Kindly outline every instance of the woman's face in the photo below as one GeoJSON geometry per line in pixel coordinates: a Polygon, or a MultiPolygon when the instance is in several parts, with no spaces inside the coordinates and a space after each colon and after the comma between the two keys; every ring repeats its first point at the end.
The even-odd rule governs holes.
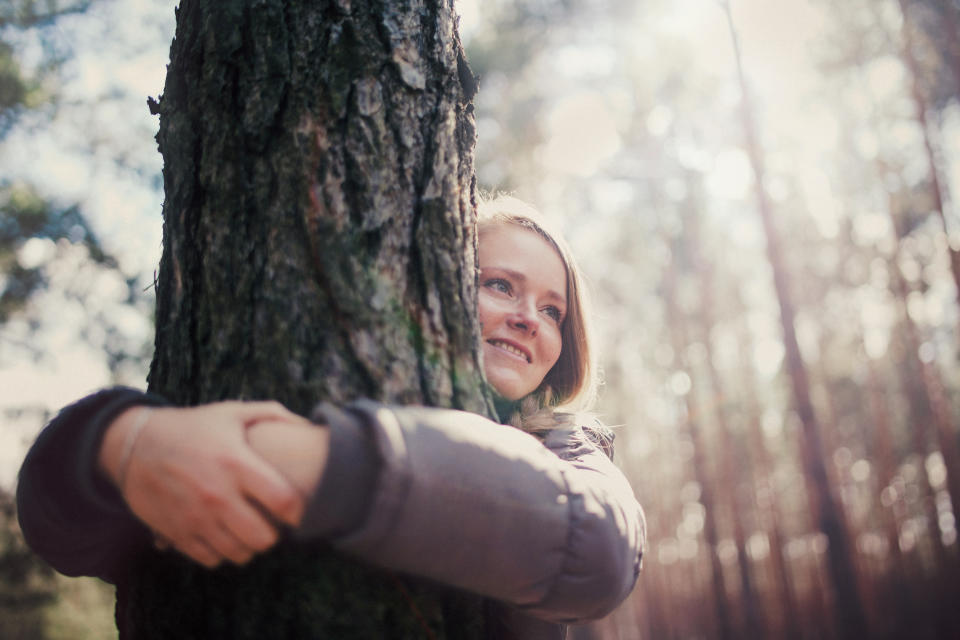
{"type": "Polygon", "coordinates": [[[562,344],[561,326],[567,310],[566,269],[557,251],[534,231],[510,224],[500,224],[481,230],[479,238],[479,314],[483,344],[482,349],[485,375],[489,382],[500,395],[509,400],[517,400],[537,389],[560,355],[562,344]]]}

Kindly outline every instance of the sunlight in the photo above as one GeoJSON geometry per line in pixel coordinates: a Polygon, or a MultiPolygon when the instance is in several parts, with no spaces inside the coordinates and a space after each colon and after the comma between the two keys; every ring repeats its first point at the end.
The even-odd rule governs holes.
{"type": "Polygon", "coordinates": [[[674,119],[672,111],[666,105],[657,105],[648,114],[646,120],[647,129],[652,136],[659,137],[663,136],[669,129],[674,119]]]}
{"type": "Polygon", "coordinates": [[[872,61],[866,70],[866,80],[874,99],[884,101],[903,93],[906,81],[904,66],[898,58],[888,55],[872,61]]]}
{"type": "Polygon", "coordinates": [[[596,172],[600,164],[620,148],[620,138],[613,120],[613,115],[600,95],[594,92],[583,92],[564,98],[551,110],[547,117],[548,141],[539,151],[543,164],[549,169],[561,173],[586,176],[596,172]]]}
{"type": "Polygon", "coordinates": [[[808,210],[822,236],[826,238],[835,238],[839,230],[840,213],[839,204],[834,195],[828,174],[822,170],[813,167],[801,174],[801,183],[804,193],[808,210]]]}
{"type": "Polygon", "coordinates": [[[459,25],[459,32],[464,43],[468,42],[480,21],[480,0],[456,0],[455,9],[460,18],[459,25]]]}
{"type": "Polygon", "coordinates": [[[721,152],[716,156],[713,166],[706,179],[707,188],[714,196],[737,200],[745,199],[753,183],[753,171],[746,153],[739,149],[733,148],[721,152]]]}

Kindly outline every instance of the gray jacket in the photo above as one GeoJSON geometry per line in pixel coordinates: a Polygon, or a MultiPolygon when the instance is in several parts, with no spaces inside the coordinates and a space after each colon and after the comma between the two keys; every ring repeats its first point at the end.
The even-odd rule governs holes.
{"type": "MultiPolygon", "coordinates": [[[[503,602],[492,624],[501,626],[503,638],[563,638],[562,625],[602,617],[627,597],[637,578],[645,532],[644,516],[624,476],[580,428],[551,431],[542,442],[523,432],[466,412],[428,408],[390,407],[363,400],[344,410],[321,405],[312,417],[331,426],[330,459],[319,488],[310,501],[298,537],[322,536],[336,547],[375,565],[428,578],[503,602]]],[[[111,580],[127,556],[149,543],[149,535],[124,506],[119,494],[99,480],[93,466],[102,433],[114,416],[133,404],[161,404],[163,400],[125,388],[98,393],[64,410],[42,433],[25,461],[18,486],[18,511],[27,542],[56,568],[69,575],[97,575],[111,580]]]]}

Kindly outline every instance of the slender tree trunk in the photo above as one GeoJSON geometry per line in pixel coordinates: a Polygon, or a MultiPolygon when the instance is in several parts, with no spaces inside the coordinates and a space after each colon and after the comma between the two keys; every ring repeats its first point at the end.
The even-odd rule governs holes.
{"type": "MultiPolygon", "coordinates": [[[[951,243],[950,232],[945,213],[945,203],[947,191],[946,185],[941,181],[927,116],[927,102],[921,84],[921,76],[919,66],[913,48],[913,34],[906,0],[897,0],[902,14],[901,29],[902,41],[901,56],[910,74],[911,84],[911,96],[914,103],[917,125],[921,130],[930,183],[929,192],[933,202],[933,206],[942,227],[949,258],[951,273],[953,277],[958,306],[960,306],[960,251],[956,250],[951,243]]],[[[945,15],[952,15],[951,7],[945,7],[945,15]]]]}
{"type": "MultiPolygon", "coordinates": [[[[960,494],[960,461],[958,457],[955,431],[952,424],[952,410],[935,365],[920,358],[921,339],[919,330],[909,313],[907,303],[910,287],[903,275],[898,263],[899,248],[906,233],[894,194],[886,190],[887,206],[896,251],[888,259],[888,270],[891,275],[891,291],[897,301],[902,321],[902,333],[905,344],[907,366],[901,376],[909,408],[913,451],[921,457],[920,482],[931,540],[940,574],[932,577],[928,589],[936,594],[933,598],[920,600],[918,608],[933,609],[932,617],[940,632],[947,633],[956,626],[951,603],[956,600],[955,576],[958,570],[956,556],[946,547],[940,532],[935,490],[931,484],[925,463],[930,446],[929,423],[933,423],[947,473],[947,486],[952,508],[955,515],[960,494]]],[[[925,107],[917,84],[916,66],[910,66],[914,78],[913,93],[926,143],[927,157],[934,183],[931,188],[935,194],[935,204],[942,206],[937,185],[936,171],[925,123],[925,107]]],[[[874,161],[879,184],[890,171],[882,158],[874,161]]],[[[882,130],[874,108],[870,118],[875,129],[882,130]]],[[[908,44],[904,50],[904,56],[911,60],[910,49],[908,44]]],[[[900,4],[901,11],[905,11],[905,5],[900,4]]],[[[956,252],[951,252],[952,262],[956,252]]]]}
{"type": "MultiPolygon", "coordinates": [[[[936,501],[936,490],[932,484],[926,462],[930,449],[930,442],[928,422],[932,421],[938,437],[939,445],[947,467],[947,488],[954,514],[960,489],[955,488],[958,476],[951,472],[950,451],[943,448],[954,446],[952,442],[944,442],[944,434],[949,428],[949,410],[938,375],[932,363],[926,362],[919,356],[920,340],[918,328],[910,316],[907,305],[909,286],[897,264],[895,253],[889,265],[901,316],[910,373],[904,374],[904,384],[910,408],[914,452],[920,457],[918,471],[931,540],[936,558],[937,569],[929,581],[933,596],[925,603],[934,609],[934,617],[941,633],[955,636],[958,625],[955,614],[958,589],[956,582],[957,570],[957,558],[955,552],[948,548],[942,538],[936,501]]],[[[896,230],[898,224],[895,218],[893,224],[896,230]]],[[[898,232],[897,247],[900,240],[898,232]]]]}
{"type": "MultiPolygon", "coordinates": [[[[900,308],[907,354],[912,374],[904,381],[911,406],[915,452],[926,460],[929,448],[927,422],[933,422],[938,445],[947,471],[946,483],[953,513],[958,513],[960,505],[960,462],[957,455],[957,447],[952,424],[952,410],[944,390],[942,381],[934,363],[927,361],[920,357],[921,334],[908,309],[908,300],[911,290],[898,264],[899,249],[904,234],[892,194],[888,199],[888,210],[894,235],[895,245],[898,249],[890,259],[888,267],[892,277],[893,291],[900,308]]],[[[935,542],[941,562],[946,563],[948,559],[947,550],[943,542],[938,539],[935,542]]],[[[930,513],[932,530],[939,531],[937,510],[934,505],[930,513]]],[[[933,506],[933,489],[927,479],[926,466],[920,474],[924,479],[933,506]]]]}
{"type": "Polygon", "coordinates": [[[668,270],[664,285],[667,322],[671,328],[672,345],[679,361],[690,377],[691,387],[684,397],[686,412],[686,423],[693,447],[693,462],[695,477],[700,487],[700,502],[704,508],[704,536],[710,561],[710,579],[715,608],[717,637],[723,640],[731,640],[736,637],[734,633],[728,596],[725,585],[722,565],[718,553],[717,503],[715,499],[716,481],[715,475],[709,472],[705,445],[700,424],[701,415],[695,399],[696,387],[696,375],[683,356],[689,343],[686,334],[686,323],[675,298],[678,260],[682,260],[683,249],[677,249],[674,253],[675,257],[668,270]]]}
{"type": "MultiPolygon", "coordinates": [[[[158,141],[165,160],[164,246],[158,291],[156,351],[149,378],[150,389],[184,405],[230,398],[273,398],[304,414],[320,399],[342,403],[360,395],[391,402],[436,404],[487,413],[476,344],[474,209],[472,79],[463,59],[451,3],[431,0],[390,3],[352,0],[181,0],[164,96],[151,107],[162,115],[158,141]]],[[[146,554],[119,587],[118,622],[123,638],[481,638],[481,603],[477,598],[373,569],[318,544],[284,545],[246,566],[207,571],[170,554],[146,554]]]]}
{"type": "Polygon", "coordinates": [[[958,13],[960,13],[952,0],[945,0],[943,3],[943,29],[947,44],[947,50],[945,54],[949,59],[949,64],[954,76],[954,91],[957,99],[960,99],[960,34],[958,34],[958,13]]]}
{"type": "MultiPolygon", "coordinates": [[[[952,248],[944,208],[944,189],[941,185],[926,115],[926,102],[920,85],[918,65],[912,49],[911,27],[908,23],[908,13],[905,0],[899,0],[903,18],[903,55],[912,76],[912,95],[915,103],[917,121],[923,135],[930,182],[930,193],[945,235],[958,302],[960,307],[960,253],[952,248]]],[[[938,442],[948,473],[948,486],[954,515],[960,513],[960,457],[957,448],[956,434],[952,422],[952,413],[939,376],[932,363],[919,362],[924,383],[937,430],[938,442]]],[[[905,286],[902,276],[897,281],[905,286]]],[[[896,228],[897,222],[896,218],[893,222],[896,228]]],[[[891,216],[896,214],[891,209],[891,216]]]]}
{"type": "MultiPolygon", "coordinates": [[[[909,587],[907,564],[899,544],[899,520],[896,507],[903,497],[894,496],[888,506],[881,506],[881,520],[890,551],[890,567],[885,585],[888,592],[886,603],[888,607],[886,614],[892,622],[893,630],[892,637],[902,637],[909,634],[918,639],[931,637],[930,623],[919,616],[914,593],[909,587]]],[[[896,470],[892,432],[889,417],[890,412],[882,379],[873,360],[866,355],[866,363],[868,371],[868,392],[870,403],[871,429],[875,434],[873,458],[877,467],[878,486],[881,490],[892,485],[896,470]]],[[[877,503],[883,505],[882,497],[877,503]]]]}
{"type": "MultiPolygon", "coordinates": [[[[786,640],[799,640],[802,636],[803,624],[798,608],[794,574],[786,553],[787,540],[781,523],[783,519],[773,480],[773,463],[764,440],[761,423],[761,408],[753,395],[749,394],[747,413],[752,456],[757,465],[758,489],[765,489],[763,500],[757,499],[759,511],[766,511],[768,523],[765,528],[770,538],[770,556],[777,589],[778,601],[784,610],[780,621],[786,640]]],[[[754,348],[749,328],[744,321],[740,326],[740,352],[752,355],[754,348]]],[[[747,362],[743,364],[744,388],[753,390],[759,388],[751,364],[747,362]]],[[[746,308],[738,294],[735,301],[741,318],[746,317],[746,308]]]]}
{"type": "Polygon", "coordinates": [[[828,539],[828,563],[835,594],[835,606],[842,639],[857,640],[868,636],[867,623],[857,584],[854,559],[842,522],[842,515],[829,485],[819,427],[811,400],[807,371],[803,362],[794,328],[795,311],[788,285],[788,276],[784,267],[779,234],[773,220],[773,212],[765,189],[765,172],[740,54],[738,41],[728,0],[722,0],[734,49],[739,82],[742,93],[741,111],[747,150],[754,173],[758,208],[767,241],[767,254],[772,268],[775,288],[780,308],[783,329],[786,365],[792,384],[795,407],[803,429],[803,454],[805,471],[815,490],[816,514],[819,526],[828,539]]]}
{"type": "Polygon", "coordinates": [[[706,260],[700,240],[699,187],[692,179],[688,179],[688,191],[691,195],[690,211],[685,218],[685,232],[688,242],[688,251],[695,271],[699,277],[700,305],[698,317],[700,338],[706,349],[706,366],[714,401],[712,405],[716,421],[720,464],[719,483],[720,493],[730,512],[737,554],[740,582],[740,596],[744,626],[740,635],[752,638],[764,637],[760,610],[759,596],[754,587],[751,568],[746,546],[746,530],[744,522],[748,510],[742,507],[740,498],[743,485],[742,462],[738,463],[735,452],[736,442],[728,422],[726,386],[715,365],[716,361],[712,346],[711,333],[715,325],[714,312],[714,267],[706,260]]]}

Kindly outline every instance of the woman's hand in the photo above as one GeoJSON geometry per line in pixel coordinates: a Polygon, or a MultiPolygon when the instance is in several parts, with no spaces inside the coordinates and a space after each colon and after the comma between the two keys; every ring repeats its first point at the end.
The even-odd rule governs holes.
{"type": "Polygon", "coordinates": [[[132,512],[153,530],[163,545],[169,545],[207,567],[215,567],[225,559],[241,565],[278,541],[277,522],[296,526],[303,514],[303,497],[286,478],[248,446],[247,429],[260,422],[317,427],[274,402],[224,402],[191,408],[154,408],[142,423],[144,407],[134,407],[120,414],[107,429],[99,457],[101,469],[117,485],[132,512]]]}

